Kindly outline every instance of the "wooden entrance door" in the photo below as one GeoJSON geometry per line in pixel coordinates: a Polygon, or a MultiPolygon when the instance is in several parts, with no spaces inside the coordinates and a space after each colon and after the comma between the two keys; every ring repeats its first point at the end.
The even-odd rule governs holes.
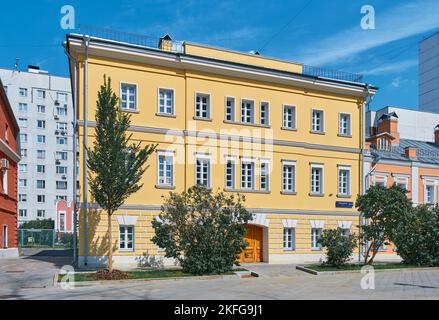
{"type": "Polygon", "coordinates": [[[248,225],[246,233],[244,237],[245,241],[247,241],[248,245],[246,249],[241,253],[239,261],[242,262],[262,262],[263,256],[262,247],[263,249],[263,228],[253,225],[248,225]]]}

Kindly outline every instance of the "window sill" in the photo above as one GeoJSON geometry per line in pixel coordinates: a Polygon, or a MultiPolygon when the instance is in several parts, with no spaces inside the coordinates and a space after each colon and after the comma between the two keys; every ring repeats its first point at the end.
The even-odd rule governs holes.
{"type": "Polygon", "coordinates": [[[324,193],[309,193],[309,196],[312,197],[323,197],[325,196],[324,193]]]}
{"type": "Polygon", "coordinates": [[[316,251],[314,252],[321,251],[323,250],[320,248],[311,248],[311,251],[316,251]]]}
{"type": "Polygon", "coordinates": [[[311,135],[312,134],[325,135],[326,135],[326,132],[322,131],[316,131],[310,130],[311,135]]]}
{"type": "Polygon", "coordinates": [[[155,185],[155,188],[158,189],[174,190],[177,188],[175,186],[159,185],[155,185]]]}
{"type": "Polygon", "coordinates": [[[297,195],[297,192],[290,191],[292,192],[288,191],[281,191],[280,193],[283,195],[297,195]]]}
{"type": "Polygon", "coordinates": [[[296,128],[291,128],[285,127],[281,127],[281,130],[290,131],[296,132],[299,130],[296,128]]]}
{"type": "Polygon", "coordinates": [[[235,121],[225,120],[223,122],[227,124],[231,124],[238,125],[248,126],[262,128],[271,128],[271,126],[269,125],[258,124],[254,123],[255,124],[249,123],[235,121]]]}
{"type": "Polygon", "coordinates": [[[337,194],[337,198],[342,198],[347,199],[348,198],[352,198],[352,195],[345,195],[337,194]]]}
{"type": "Polygon", "coordinates": [[[131,253],[136,251],[133,249],[120,249],[117,251],[124,253],[131,253]]]}
{"type": "Polygon", "coordinates": [[[137,114],[141,113],[138,111],[140,110],[133,110],[121,108],[122,111],[125,112],[137,114]]]}
{"type": "Polygon", "coordinates": [[[178,117],[174,114],[163,113],[157,112],[155,115],[157,116],[171,118],[175,118],[178,117]]]}
{"type": "Polygon", "coordinates": [[[266,191],[264,190],[260,190],[242,189],[237,189],[225,188],[224,191],[227,192],[245,193],[263,194],[270,194],[271,192],[270,190],[266,191]]]}
{"type": "Polygon", "coordinates": [[[352,135],[338,134],[338,137],[347,138],[352,138],[352,135]]]}
{"type": "Polygon", "coordinates": [[[193,119],[193,120],[200,121],[212,122],[213,121],[212,118],[206,118],[198,117],[194,116],[193,119]]]}
{"type": "Polygon", "coordinates": [[[292,253],[296,251],[295,249],[285,248],[282,250],[287,253],[292,253]]]}

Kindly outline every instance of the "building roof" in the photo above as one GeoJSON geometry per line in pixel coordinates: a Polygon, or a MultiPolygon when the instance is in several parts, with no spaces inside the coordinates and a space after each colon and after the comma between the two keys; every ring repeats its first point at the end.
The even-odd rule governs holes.
{"type": "Polygon", "coordinates": [[[381,150],[373,149],[370,150],[371,155],[377,156],[381,159],[389,160],[406,161],[413,161],[413,160],[424,163],[439,164],[439,144],[434,144],[436,143],[415,140],[407,139],[401,139],[400,144],[392,147],[390,151],[381,150]],[[405,151],[407,147],[417,148],[417,157],[413,159],[406,156],[405,151]]]}

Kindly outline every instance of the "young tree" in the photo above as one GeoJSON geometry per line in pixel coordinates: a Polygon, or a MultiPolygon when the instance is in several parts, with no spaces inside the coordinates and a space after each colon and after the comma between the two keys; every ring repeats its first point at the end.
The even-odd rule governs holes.
{"type": "Polygon", "coordinates": [[[406,196],[407,190],[401,188],[395,185],[391,187],[387,188],[380,186],[371,187],[365,195],[360,195],[357,199],[356,206],[366,222],[361,225],[360,232],[360,241],[366,252],[364,258],[364,264],[372,264],[380,248],[384,245],[388,245],[394,236],[397,229],[398,217],[403,215],[412,210],[412,203],[406,196]]]}
{"type": "Polygon", "coordinates": [[[327,256],[325,264],[337,267],[339,267],[347,263],[351,258],[352,253],[354,249],[357,245],[357,237],[350,234],[347,236],[343,234],[343,230],[340,228],[335,229],[328,229],[324,230],[322,235],[317,241],[323,245],[321,246],[327,249],[326,256],[327,256]]]}
{"type": "Polygon", "coordinates": [[[142,148],[140,144],[129,143],[132,136],[126,133],[130,125],[130,115],[119,108],[118,98],[111,88],[111,78],[104,77],[104,82],[98,93],[97,109],[95,117],[96,121],[95,138],[92,149],[88,149],[89,186],[92,195],[101,208],[107,212],[108,222],[108,272],[113,273],[112,225],[111,221],[113,213],[118,209],[131,194],[136,192],[143,186],[139,182],[146,169],[144,165],[157,146],[148,145],[142,148]]]}
{"type": "Polygon", "coordinates": [[[237,258],[247,245],[243,238],[246,231],[246,225],[252,218],[252,214],[246,210],[243,204],[245,200],[242,195],[232,195],[228,196],[221,192],[213,194],[211,190],[203,187],[193,187],[180,194],[172,193],[165,199],[159,219],[153,219],[153,226],[156,235],[151,240],[159,247],[165,249],[165,257],[177,259],[184,271],[194,274],[220,273],[230,271],[237,262],[237,258]]]}

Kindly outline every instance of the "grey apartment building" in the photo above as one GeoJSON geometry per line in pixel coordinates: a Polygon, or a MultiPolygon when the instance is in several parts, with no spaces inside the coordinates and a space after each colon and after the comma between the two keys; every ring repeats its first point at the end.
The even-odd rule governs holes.
{"type": "Polygon", "coordinates": [[[439,113],[439,32],[438,32],[423,40],[419,46],[419,110],[422,111],[439,113]]]}
{"type": "Polygon", "coordinates": [[[61,200],[72,201],[74,184],[73,173],[73,129],[72,125],[73,113],[70,78],[52,75],[35,67],[29,67],[27,71],[20,71],[0,68],[0,75],[16,118],[20,128],[20,139],[21,159],[18,170],[18,223],[38,219],[56,219],[56,201],[61,200]]]}

